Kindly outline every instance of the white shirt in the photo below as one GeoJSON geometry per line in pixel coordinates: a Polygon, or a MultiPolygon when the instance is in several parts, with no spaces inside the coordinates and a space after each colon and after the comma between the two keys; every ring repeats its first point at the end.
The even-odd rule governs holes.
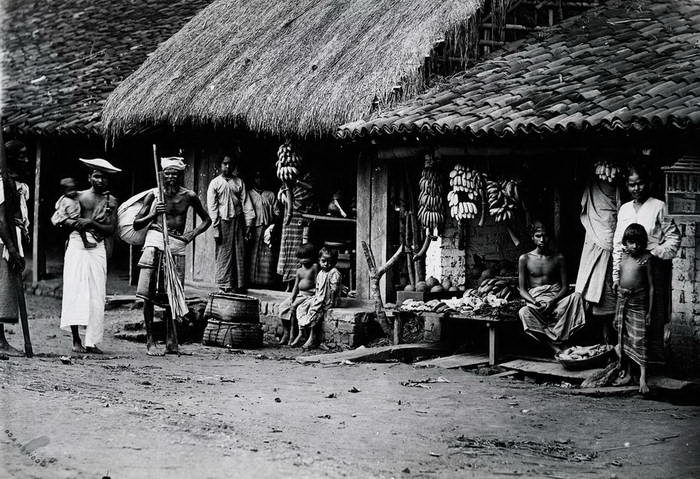
{"type": "Polygon", "coordinates": [[[619,269],[623,247],[622,240],[625,230],[631,223],[637,223],[643,226],[648,236],[647,250],[654,256],[665,260],[669,260],[675,257],[681,242],[680,233],[673,220],[667,217],[666,206],[663,201],[650,197],[635,211],[633,200],[623,204],[618,213],[617,223],[613,240],[613,281],[619,281],[619,269]]]}
{"type": "Polygon", "coordinates": [[[236,177],[226,178],[221,175],[217,175],[209,184],[207,195],[207,206],[214,226],[217,226],[221,220],[229,220],[241,214],[244,215],[246,226],[251,226],[255,218],[255,212],[252,205],[244,183],[240,178],[236,177]]]}

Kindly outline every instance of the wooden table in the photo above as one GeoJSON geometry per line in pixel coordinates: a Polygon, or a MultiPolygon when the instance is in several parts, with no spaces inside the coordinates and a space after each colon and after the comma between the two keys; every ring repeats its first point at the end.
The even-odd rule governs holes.
{"type": "Polygon", "coordinates": [[[495,365],[498,359],[499,351],[499,330],[502,326],[517,323],[518,319],[516,316],[498,316],[494,317],[475,314],[451,313],[447,313],[444,319],[453,320],[457,320],[474,322],[483,324],[488,328],[489,344],[489,365],[495,365]]]}

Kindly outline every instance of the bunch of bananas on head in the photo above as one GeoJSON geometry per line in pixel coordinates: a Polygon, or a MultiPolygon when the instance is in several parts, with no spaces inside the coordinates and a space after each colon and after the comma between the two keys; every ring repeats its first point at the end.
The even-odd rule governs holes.
{"type": "Polygon", "coordinates": [[[426,155],[425,161],[419,184],[420,191],[419,196],[419,200],[418,219],[424,228],[431,230],[431,231],[441,227],[444,221],[444,217],[443,188],[439,176],[439,171],[436,162],[431,155],[426,155]]]}
{"type": "Polygon", "coordinates": [[[621,173],[622,169],[614,164],[607,161],[598,161],[595,165],[595,173],[600,179],[609,183],[614,183],[617,176],[621,173]]]}
{"type": "Polygon", "coordinates": [[[292,145],[290,141],[285,141],[278,149],[277,153],[278,159],[276,163],[277,172],[276,173],[279,179],[284,182],[295,182],[299,177],[302,160],[301,156],[297,153],[292,145]]]}
{"type": "Polygon", "coordinates": [[[515,180],[509,179],[504,180],[486,180],[486,185],[489,207],[489,214],[494,217],[495,222],[500,222],[512,219],[520,201],[518,189],[518,184],[515,180]]]}
{"type": "Polygon", "coordinates": [[[457,220],[464,220],[476,218],[478,211],[476,200],[480,197],[483,186],[483,179],[480,173],[474,170],[467,168],[458,163],[449,174],[451,190],[447,195],[448,205],[450,209],[450,215],[457,220]]]}

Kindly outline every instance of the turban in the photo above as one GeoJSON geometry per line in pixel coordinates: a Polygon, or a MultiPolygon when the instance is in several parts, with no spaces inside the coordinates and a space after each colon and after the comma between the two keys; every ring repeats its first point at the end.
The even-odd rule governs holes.
{"type": "Polygon", "coordinates": [[[186,166],[184,162],[182,157],[161,157],[161,167],[163,170],[168,169],[174,169],[178,171],[184,171],[186,166]]]}
{"type": "Polygon", "coordinates": [[[122,170],[114,166],[106,160],[101,158],[87,159],[79,158],[79,162],[80,161],[92,169],[106,173],[117,173],[122,171],[122,170]]]}

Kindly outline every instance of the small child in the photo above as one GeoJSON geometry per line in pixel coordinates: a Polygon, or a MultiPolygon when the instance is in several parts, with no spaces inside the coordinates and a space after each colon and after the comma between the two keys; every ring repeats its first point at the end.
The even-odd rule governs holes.
{"type": "Polygon", "coordinates": [[[297,308],[305,301],[314,295],[315,291],[316,279],[319,267],[314,258],[315,254],[315,247],[309,243],[304,243],[297,249],[296,256],[300,264],[296,272],[294,285],[290,296],[280,304],[280,317],[283,327],[283,335],[280,340],[280,344],[289,344],[293,338],[293,331],[297,317],[297,308]]]}
{"type": "MultiPolygon", "coordinates": [[[[80,218],[81,211],[81,207],[77,198],[79,193],[73,178],[65,178],[60,181],[60,185],[63,189],[63,194],[56,203],[55,208],[55,212],[50,219],[55,226],[62,225],[67,219],[76,219],[80,218]]],[[[95,248],[97,244],[88,240],[85,231],[80,231],[79,233],[85,249],[90,249],[95,248]]]]}
{"type": "Polygon", "coordinates": [[[338,251],[323,246],[319,252],[319,265],[321,269],[316,278],[316,293],[297,308],[299,334],[290,345],[295,346],[300,342],[305,332],[308,332],[308,339],[301,348],[310,348],[317,341],[317,325],[323,320],[325,312],[330,308],[336,305],[340,291],[341,281],[340,272],[335,268],[338,258],[338,251]]]}
{"type": "Polygon", "coordinates": [[[646,251],[648,240],[646,230],[639,224],[633,223],[626,228],[623,235],[622,242],[624,249],[620,265],[620,276],[615,321],[619,336],[620,367],[623,371],[613,385],[623,385],[631,383],[631,362],[636,363],[640,368],[639,389],[640,393],[647,393],[649,389],[646,380],[647,348],[647,329],[650,323],[650,313],[652,309],[654,292],[652,277],[653,272],[650,252],[646,251]]]}

